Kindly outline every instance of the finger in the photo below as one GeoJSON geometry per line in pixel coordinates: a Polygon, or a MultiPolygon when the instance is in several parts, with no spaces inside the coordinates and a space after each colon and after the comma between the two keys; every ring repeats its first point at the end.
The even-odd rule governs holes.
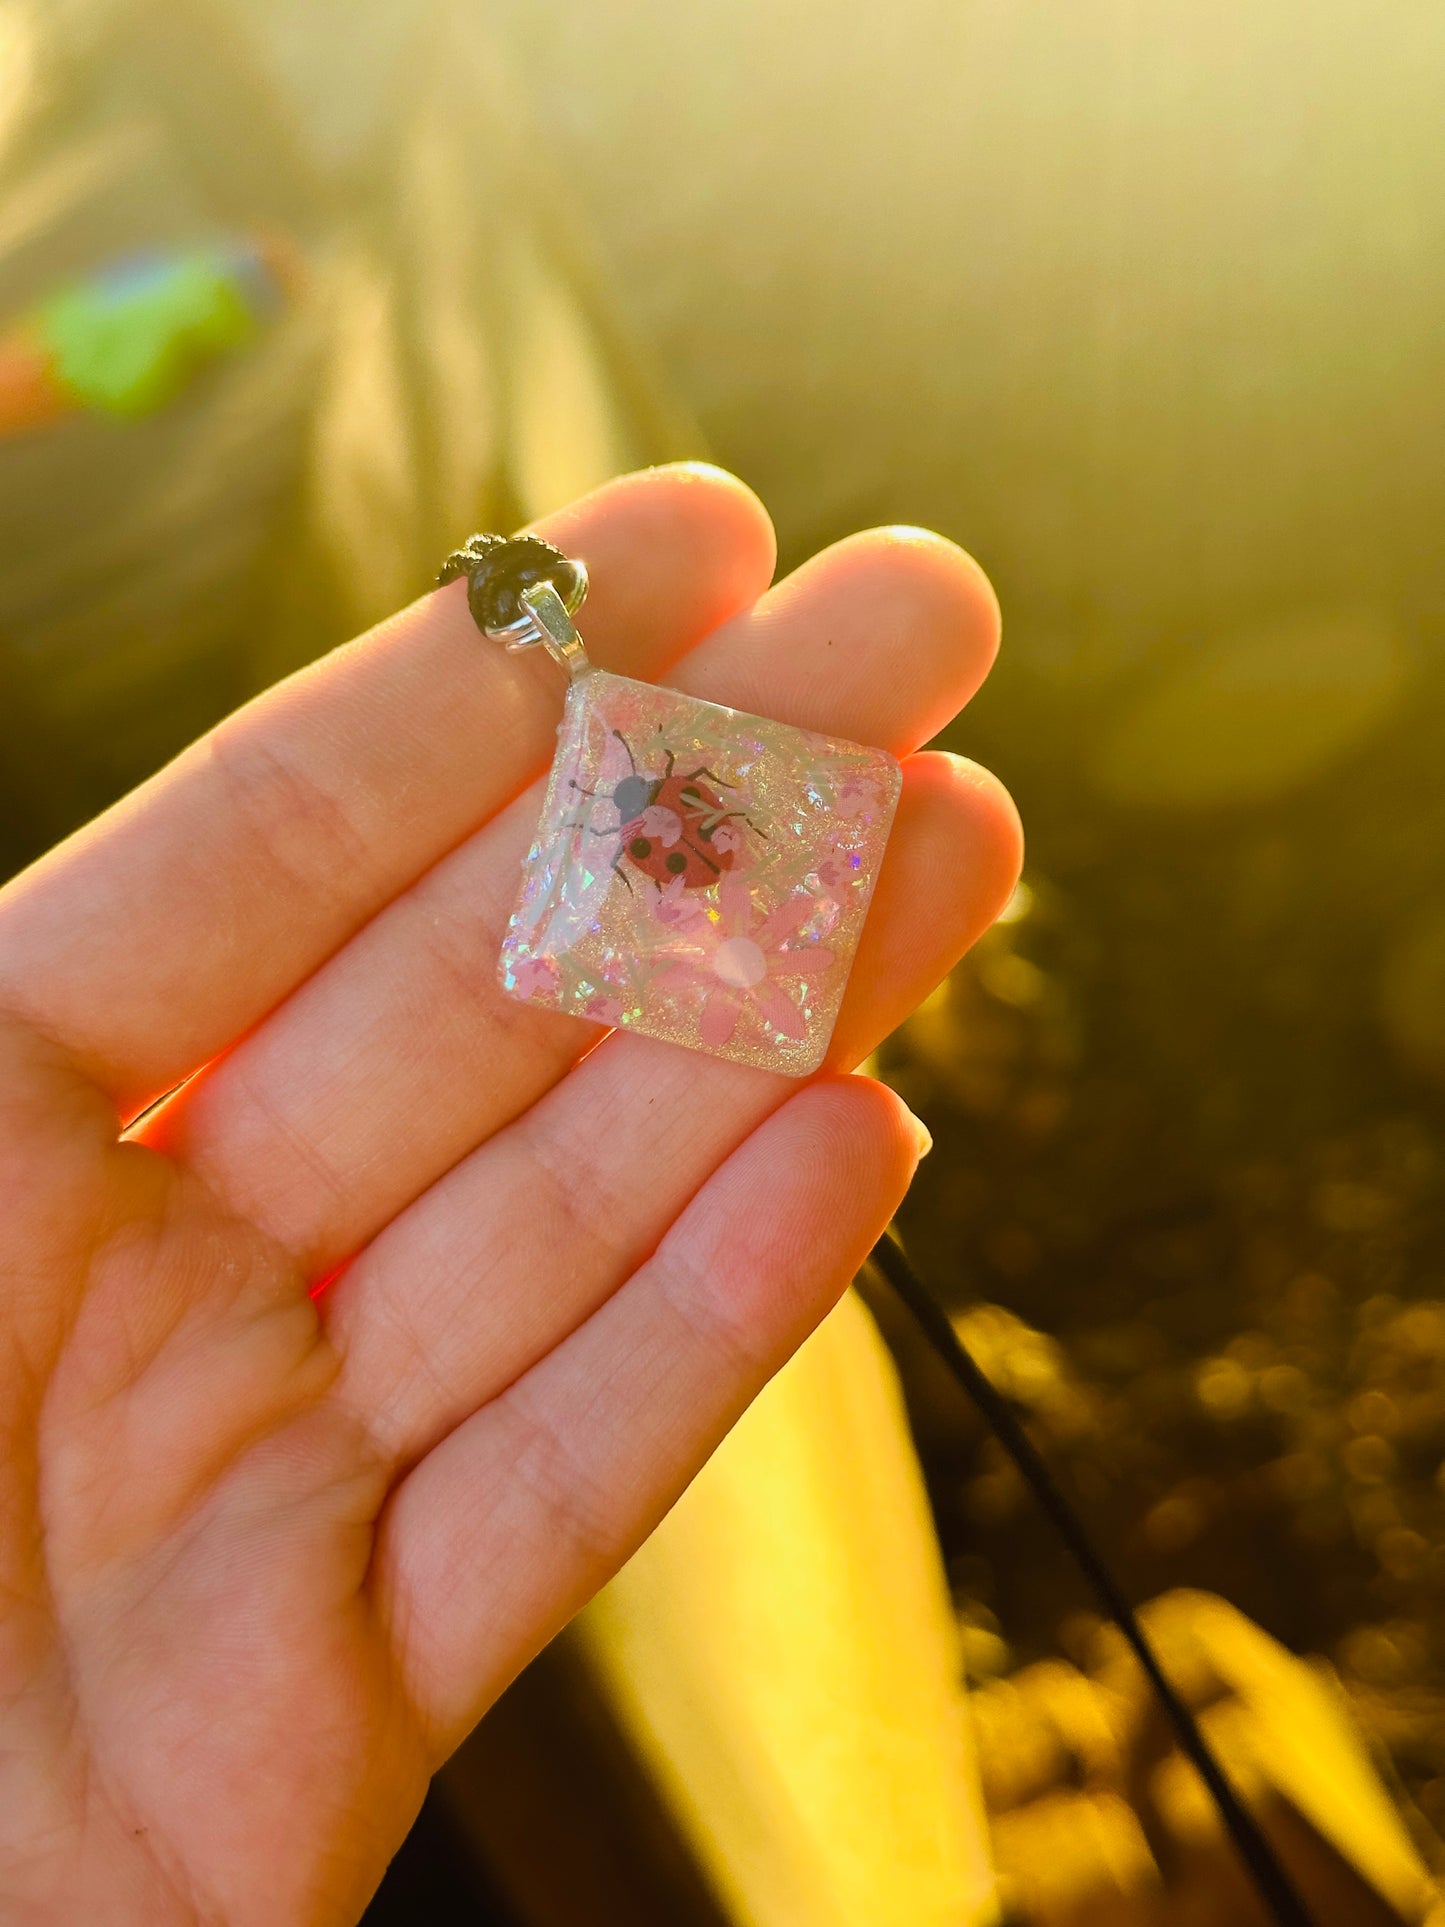
{"type": "Polygon", "coordinates": [[[375,1571],[379,1606],[394,1630],[399,1668],[438,1754],[443,1756],[517,1671],[620,1565],[663,1515],[748,1403],[834,1302],[899,1203],[917,1162],[918,1142],[910,1115],[891,1093],[863,1078],[842,1078],[805,1088],[746,1140],[701,1191],[649,1261],[571,1338],[449,1437],[401,1483],[382,1519],[375,1571]]]}
{"type": "Polygon", "coordinates": [[[681,660],[669,680],[676,687],[737,709],[908,754],[948,724],[981,686],[998,655],[1000,612],[991,584],[979,565],[959,546],[925,529],[886,526],[845,538],[816,555],[764,595],[756,606],[681,660]]]}
{"type": "MultiPolygon", "coordinates": [[[[322,1301],[328,1336],[342,1363],[336,1390],[386,1463],[410,1464],[581,1324],[646,1257],[718,1163],[797,1088],[794,1080],[720,1060],[686,1055],[656,1040],[619,1032],[609,1037],[530,1110],[467,1158],[382,1232],[322,1301]]],[[[909,758],[895,831],[834,1042],[834,1067],[850,1069],[936,984],[997,914],[1017,879],[1018,822],[1003,787],[975,766],[941,754],[909,758]]]]}
{"type": "MultiPolygon", "coordinates": [[[[537,1099],[597,1035],[595,1027],[505,998],[496,983],[495,960],[541,803],[537,792],[525,795],[390,906],[260,1029],[150,1123],[148,1140],[192,1165],[230,1208],[254,1219],[316,1276],[352,1252],[472,1147],[537,1099]]],[[[880,532],[838,544],[679,663],[674,680],[728,702],[742,694],[787,721],[908,750],[977,686],[997,646],[996,608],[977,566],[941,538],[880,532]]]]}
{"type": "MultiPolygon", "coordinates": [[[[460,583],[429,596],[250,704],[0,895],[0,1003],[58,1039],[129,1116],[246,1030],[402,888],[525,785],[551,756],[560,683],[541,651],[517,658],[478,637],[460,583]]],[[[539,525],[542,534],[588,562],[597,588],[588,603],[587,640],[602,664],[651,677],[720,622],[753,602],[772,575],[773,537],[761,504],[739,483],[716,470],[688,464],[624,477],[539,525]]]]}

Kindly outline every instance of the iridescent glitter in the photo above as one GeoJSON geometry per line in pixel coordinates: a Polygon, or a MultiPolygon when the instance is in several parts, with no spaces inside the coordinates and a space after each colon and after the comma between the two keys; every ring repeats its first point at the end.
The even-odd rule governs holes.
{"type": "Polygon", "coordinates": [[[522,1000],[801,1077],[820,1066],[832,1032],[897,803],[901,772],[889,754],[759,718],[595,669],[571,684],[542,814],[500,960],[502,987],[522,1000]]]}

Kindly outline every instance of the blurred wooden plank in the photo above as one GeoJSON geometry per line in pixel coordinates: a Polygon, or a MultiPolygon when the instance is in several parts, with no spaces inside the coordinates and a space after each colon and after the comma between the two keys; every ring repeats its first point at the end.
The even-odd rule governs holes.
{"type": "Polygon", "coordinates": [[[591,1669],[565,1634],[520,1676],[438,1777],[436,1790],[469,1838],[520,1927],[582,1927],[582,1923],[616,1922],[630,1927],[727,1927],[728,1922],[658,1786],[614,1720],[591,1669]]]}
{"type": "Polygon", "coordinates": [[[748,1412],[651,1540],[584,1614],[577,1631],[625,1733],[650,1768],[738,1927],[985,1927],[998,1913],[959,1672],[958,1647],[934,1534],[891,1363],[859,1298],[850,1294],[748,1412]]]}

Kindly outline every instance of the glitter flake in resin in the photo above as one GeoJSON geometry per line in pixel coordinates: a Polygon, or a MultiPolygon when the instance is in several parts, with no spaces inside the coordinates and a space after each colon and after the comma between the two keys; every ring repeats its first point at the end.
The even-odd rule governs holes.
{"type": "Polygon", "coordinates": [[[901,785],[898,764],[886,753],[756,717],[595,669],[571,684],[542,814],[500,960],[502,987],[521,1000],[793,1075],[807,1075],[823,1061],[882,857],[901,785]]]}

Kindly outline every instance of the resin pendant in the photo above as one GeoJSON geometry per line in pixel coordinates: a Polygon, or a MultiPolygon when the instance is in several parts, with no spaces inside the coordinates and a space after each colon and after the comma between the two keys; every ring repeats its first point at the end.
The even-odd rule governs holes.
{"type": "Polygon", "coordinates": [[[540,541],[477,537],[451,559],[442,577],[467,573],[472,611],[483,631],[516,648],[542,643],[572,674],[542,812],[500,958],[500,981],[510,996],[562,1012],[799,1077],[815,1071],[824,1060],[891,827],[902,777],[891,754],[751,715],[592,667],[569,618],[587,589],[582,566],[556,553],[550,577],[540,541]]]}
{"type": "Polygon", "coordinates": [[[573,1014],[799,1076],[817,1069],[826,1052],[896,806],[901,772],[891,755],[741,713],[661,687],[594,670],[572,683],[535,842],[525,862],[522,892],[501,951],[501,982],[510,995],[573,1014]]]}

